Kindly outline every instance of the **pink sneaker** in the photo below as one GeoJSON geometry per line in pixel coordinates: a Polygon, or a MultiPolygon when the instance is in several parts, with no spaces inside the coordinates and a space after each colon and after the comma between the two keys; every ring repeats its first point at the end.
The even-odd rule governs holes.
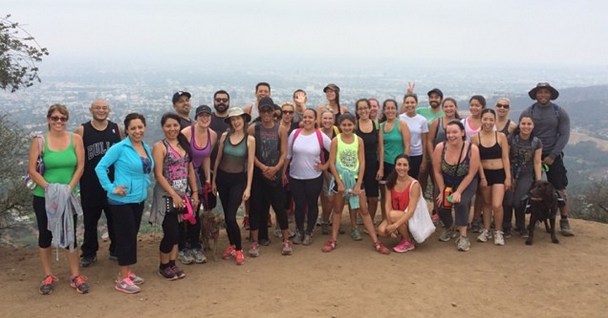
{"type": "Polygon", "coordinates": [[[404,253],[415,249],[415,245],[409,240],[403,239],[400,242],[400,243],[393,247],[393,250],[398,253],[404,253]]]}

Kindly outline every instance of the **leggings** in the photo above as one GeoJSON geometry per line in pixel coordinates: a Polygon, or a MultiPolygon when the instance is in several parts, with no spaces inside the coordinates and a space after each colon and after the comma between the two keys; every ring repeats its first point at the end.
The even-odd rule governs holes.
{"type": "MultiPolygon", "coordinates": [[[[38,240],[38,244],[40,248],[49,248],[52,243],[52,233],[48,229],[48,219],[46,211],[45,202],[45,198],[43,197],[33,196],[33,208],[35,212],[39,235],[38,240]]],[[[77,216],[75,213],[73,216],[73,221],[74,227],[73,231],[74,235],[74,243],[73,248],[77,248],[76,233],[77,216]]]]}
{"type": "Polygon", "coordinates": [[[270,206],[272,206],[281,230],[288,230],[288,225],[287,214],[285,208],[285,191],[281,184],[270,184],[256,168],[254,174],[250,204],[250,230],[259,230],[258,239],[269,239],[268,232],[268,214],[270,206]]]}
{"type": "Polygon", "coordinates": [[[137,237],[141,222],[144,206],[144,200],[140,203],[132,203],[121,205],[116,205],[110,204],[110,212],[111,212],[114,225],[116,240],[116,254],[119,266],[129,266],[137,263],[137,237]]]}
{"type": "MultiPolygon", "coordinates": [[[[453,204],[453,206],[455,213],[455,226],[468,226],[469,210],[469,205],[473,196],[475,195],[477,189],[478,183],[478,178],[474,177],[468,186],[463,192],[461,196],[461,202],[453,204]]],[[[451,208],[438,207],[438,213],[443,224],[445,228],[449,228],[453,225],[454,221],[453,216],[452,218],[451,208]]]]}
{"type": "Polygon", "coordinates": [[[295,205],[295,212],[296,228],[300,233],[304,233],[304,226],[305,210],[307,210],[306,219],[307,217],[307,223],[306,234],[312,234],[318,215],[318,205],[317,203],[323,183],[323,175],[321,175],[314,179],[301,180],[292,178],[290,176],[290,185],[294,199],[295,205]]]}
{"type": "Polygon", "coordinates": [[[529,191],[533,183],[533,179],[532,175],[522,175],[513,184],[514,189],[511,191],[506,191],[503,201],[504,216],[503,223],[503,229],[508,230],[512,229],[512,224],[513,208],[515,211],[515,221],[516,227],[520,230],[525,229],[525,204],[523,200],[529,191]]]}
{"type": "Polygon", "coordinates": [[[237,212],[242,200],[243,193],[245,189],[247,180],[247,176],[246,172],[236,173],[229,173],[218,169],[216,180],[216,185],[223,208],[227,232],[230,244],[235,246],[237,250],[241,250],[242,246],[240,229],[237,222],[236,217],[237,212]]]}
{"type": "Polygon", "coordinates": [[[418,180],[419,178],[420,169],[422,162],[422,155],[418,155],[420,156],[410,156],[410,168],[408,173],[410,177],[414,178],[418,180]]]}
{"type": "MultiPolygon", "coordinates": [[[[200,203],[199,206],[194,208],[194,212],[196,223],[192,224],[189,222],[184,222],[178,226],[178,239],[176,242],[180,251],[184,250],[188,247],[192,249],[201,249],[200,237],[201,229],[201,224],[199,212],[200,210],[200,203]]],[[[202,196],[199,192],[199,197],[203,198],[202,196]]],[[[164,220],[163,222],[163,228],[164,226],[164,220]]]]}
{"type": "MultiPolygon", "coordinates": [[[[180,226],[177,213],[167,213],[164,217],[162,227],[164,235],[160,243],[159,251],[166,254],[170,253],[175,245],[178,244],[179,230],[183,226],[180,226]]],[[[188,222],[182,222],[185,223],[190,223],[188,222]]]]}

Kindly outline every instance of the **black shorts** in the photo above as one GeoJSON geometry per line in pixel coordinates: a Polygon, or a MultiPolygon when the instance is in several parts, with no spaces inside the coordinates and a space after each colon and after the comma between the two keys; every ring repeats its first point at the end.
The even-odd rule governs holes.
{"type": "Polygon", "coordinates": [[[565,190],[568,184],[567,171],[564,165],[563,160],[563,155],[559,155],[561,156],[556,157],[552,165],[549,166],[549,170],[546,173],[548,181],[553,185],[556,190],[565,190]]]}
{"type": "Polygon", "coordinates": [[[505,170],[503,169],[483,169],[487,182],[488,186],[490,186],[496,184],[504,184],[506,177],[505,170]]]}
{"type": "Polygon", "coordinates": [[[391,163],[384,162],[384,167],[383,172],[384,174],[382,179],[380,182],[380,184],[386,184],[386,181],[388,177],[394,170],[394,164],[389,164],[391,163]]]}
{"type": "Polygon", "coordinates": [[[379,191],[378,180],[377,182],[376,177],[378,170],[379,166],[377,161],[370,164],[366,162],[366,166],[363,178],[363,187],[366,193],[367,197],[379,197],[379,191]]]}

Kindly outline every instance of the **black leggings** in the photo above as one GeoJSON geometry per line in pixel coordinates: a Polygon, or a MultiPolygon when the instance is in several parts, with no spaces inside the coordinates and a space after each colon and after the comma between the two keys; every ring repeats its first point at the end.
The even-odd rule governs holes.
{"type": "MultiPolygon", "coordinates": [[[[178,244],[179,230],[181,226],[178,221],[178,213],[167,213],[164,217],[162,225],[164,235],[160,243],[160,252],[167,254],[170,253],[175,245],[178,244]]],[[[185,223],[190,223],[188,222],[182,222],[185,223]]]]}
{"type": "MultiPolygon", "coordinates": [[[[177,240],[179,251],[183,250],[188,247],[192,249],[200,249],[201,247],[200,239],[201,227],[201,222],[199,213],[200,209],[200,203],[199,206],[194,208],[194,212],[196,223],[192,224],[189,222],[184,222],[178,226],[178,240],[177,240]]],[[[164,226],[164,220],[163,222],[163,228],[164,226]]],[[[202,196],[198,195],[202,198],[202,196]]]]}
{"type": "Polygon", "coordinates": [[[261,172],[256,169],[253,180],[251,197],[250,202],[250,230],[259,230],[258,239],[269,239],[268,232],[268,215],[271,204],[274,211],[281,230],[288,230],[288,222],[285,207],[285,191],[280,183],[270,184],[263,176],[261,172]]]}
{"type": "Polygon", "coordinates": [[[296,226],[297,230],[303,233],[304,227],[305,210],[306,212],[307,223],[306,234],[312,234],[315,226],[318,215],[318,200],[323,184],[323,175],[321,175],[314,179],[301,180],[292,178],[290,176],[290,185],[294,199],[295,205],[295,212],[296,226]]]}
{"type": "Polygon", "coordinates": [[[228,173],[218,169],[216,180],[216,185],[223,208],[227,232],[230,244],[235,246],[237,250],[241,250],[242,246],[240,229],[237,222],[236,217],[237,212],[242,200],[243,193],[246,186],[247,178],[246,172],[238,173],[228,173]]]}
{"type": "Polygon", "coordinates": [[[112,214],[116,239],[116,254],[119,266],[129,266],[137,263],[137,237],[139,230],[144,207],[144,201],[140,203],[133,203],[121,205],[114,205],[110,204],[110,211],[112,214]]]}
{"type": "MultiPolygon", "coordinates": [[[[36,217],[39,234],[38,240],[38,244],[40,248],[49,248],[52,243],[52,233],[48,229],[48,219],[46,211],[45,202],[45,198],[43,197],[33,196],[33,207],[36,217]]],[[[77,248],[76,233],[77,216],[75,213],[73,216],[73,223],[74,227],[73,231],[74,235],[74,243],[73,248],[77,248]]]]}

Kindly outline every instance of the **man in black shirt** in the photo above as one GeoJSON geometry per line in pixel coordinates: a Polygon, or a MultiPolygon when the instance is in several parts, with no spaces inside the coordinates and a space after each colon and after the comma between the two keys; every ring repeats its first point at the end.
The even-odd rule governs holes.
{"type": "Polygon", "coordinates": [[[193,122],[191,118],[190,119],[189,114],[191,107],[191,101],[190,103],[191,95],[189,92],[183,91],[177,91],[173,96],[172,101],[174,109],[180,118],[180,129],[190,126],[193,122]]]}
{"type": "Polygon", "coordinates": [[[109,212],[106,192],[102,189],[94,169],[103,156],[110,147],[121,140],[123,134],[117,124],[108,120],[110,109],[108,102],[103,99],[95,99],[91,105],[90,110],[93,118],[79,127],[75,132],[83,137],[83,141],[85,152],[85,160],[84,171],[80,181],[81,202],[83,211],[84,235],[84,240],[81,248],[82,252],[80,263],[82,267],[87,267],[93,264],[97,258],[96,254],[99,247],[97,235],[98,222],[101,216],[102,211],[105,213],[110,241],[109,253],[111,259],[115,259],[114,233],[111,216],[109,212]]]}

